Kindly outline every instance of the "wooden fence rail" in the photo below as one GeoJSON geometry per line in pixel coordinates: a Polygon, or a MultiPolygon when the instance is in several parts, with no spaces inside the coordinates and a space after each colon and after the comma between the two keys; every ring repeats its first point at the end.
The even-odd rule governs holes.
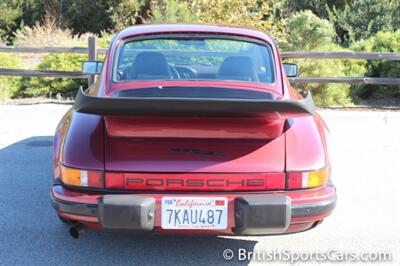
{"type": "MultiPolygon", "coordinates": [[[[296,84],[317,83],[323,84],[326,83],[334,83],[357,84],[363,84],[386,85],[400,85],[400,78],[380,78],[358,77],[297,77],[295,78],[289,78],[289,81],[296,84]]],[[[11,76],[34,77],[41,77],[62,78],[81,79],[85,79],[90,76],[84,74],[80,72],[60,71],[42,71],[30,70],[10,69],[0,68],[0,76],[11,76]]]]}
{"type": "Polygon", "coordinates": [[[289,78],[289,81],[294,83],[297,84],[318,83],[322,84],[329,83],[359,84],[363,84],[386,85],[400,85],[400,78],[382,78],[360,77],[297,77],[295,78],[289,78]]]}
{"type": "MultiPolygon", "coordinates": [[[[292,51],[290,52],[281,52],[282,58],[302,58],[325,59],[351,59],[374,60],[400,60],[400,53],[396,52],[329,52],[324,52],[302,51],[292,51]]],[[[67,53],[84,54],[88,54],[89,49],[82,47],[22,47],[4,46],[0,46],[0,53],[67,53]]],[[[98,54],[105,54],[108,50],[104,48],[100,48],[96,50],[98,54]]]]}
{"type": "MultiPolygon", "coordinates": [[[[24,47],[4,46],[0,46],[0,53],[65,53],[84,54],[88,54],[89,49],[84,47],[24,47]]],[[[98,54],[104,54],[106,53],[108,49],[101,48],[103,49],[97,49],[98,54]]]]}
{"type": "Polygon", "coordinates": [[[88,78],[88,75],[81,73],[83,72],[62,71],[51,71],[29,70],[3,68],[0,68],[0,76],[11,76],[32,77],[41,77],[62,78],[83,79],[88,78]]]}
{"type": "Polygon", "coordinates": [[[292,52],[282,52],[281,55],[282,58],[301,58],[324,59],[351,59],[372,60],[400,60],[400,53],[378,52],[324,52],[302,51],[294,51],[292,52]]]}
{"type": "MultiPolygon", "coordinates": [[[[400,53],[396,52],[391,53],[387,52],[334,52],[295,51],[291,52],[281,52],[282,58],[331,59],[348,59],[371,60],[396,60],[400,61],[400,53]]],[[[94,37],[88,37],[88,48],[80,47],[22,47],[0,46],[0,53],[63,53],[86,54],[90,60],[96,60],[98,55],[107,53],[107,49],[97,48],[97,39],[94,37]]],[[[400,85],[400,78],[383,78],[361,77],[297,77],[293,78],[289,78],[290,82],[298,84],[315,83],[335,83],[358,84],[394,85],[400,85]]],[[[42,71],[32,70],[12,69],[0,68],[0,76],[12,76],[35,77],[68,78],[79,79],[88,78],[89,86],[94,80],[94,76],[86,75],[80,72],[60,71],[42,71]]]]}

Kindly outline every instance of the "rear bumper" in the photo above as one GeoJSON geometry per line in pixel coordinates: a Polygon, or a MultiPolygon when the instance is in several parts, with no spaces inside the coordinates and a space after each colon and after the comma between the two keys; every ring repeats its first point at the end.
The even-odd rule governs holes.
{"type": "Polygon", "coordinates": [[[52,187],[50,195],[53,206],[59,215],[67,219],[83,223],[90,228],[100,230],[123,230],[162,233],[213,234],[237,234],[250,235],[290,233],[307,230],[317,224],[331,213],[336,204],[336,191],[334,187],[329,185],[320,188],[298,191],[265,192],[249,193],[244,192],[208,193],[189,193],[181,194],[175,193],[101,194],[90,192],[79,192],[65,188],[61,185],[57,184],[52,187]],[[228,229],[220,230],[166,230],[161,228],[161,200],[163,196],[191,197],[195,196],[204,197],[226,197],[228,202],[228,229]],[[116,214],[120,214],[117,219],[112,219],[116,214]],[[114,209],[110,211],[111,204],[114,209]]]}

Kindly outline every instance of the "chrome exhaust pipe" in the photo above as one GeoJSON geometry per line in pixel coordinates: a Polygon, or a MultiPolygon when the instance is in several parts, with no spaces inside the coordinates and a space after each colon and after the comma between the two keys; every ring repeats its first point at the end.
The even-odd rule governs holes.
{"type": "Polygon", "coordinates": [[[73,226],[69,229],[69,232],[72,238],[73,237],[74,239],[78,239],[80,236],[81,235],[86,231],[86,229],[85,225],[84,225],[80,223],[77,224],[73,226]]]}

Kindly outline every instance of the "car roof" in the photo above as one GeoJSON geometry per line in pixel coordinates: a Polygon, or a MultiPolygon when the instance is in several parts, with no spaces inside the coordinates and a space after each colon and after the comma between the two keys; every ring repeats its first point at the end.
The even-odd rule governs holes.
{"type": "Polygon", "coordinates": [[[202,33],[221,34],[225,34],[238,36],[258,39],[267,42],[271,44],[274,43],[273,39],[266,34],[256,29],[251,28],[247,28],[235,26],[222,25],[202,24],[146,24],[144,25],[138,25],[129,27],[121,31],[115,36],[117,40],[139,35],[154,34],[182,33],[202,33]]]}
{"type": "MultiPolygon", "coordinates": [[[[119,42],[136,36],[174,34],[183,34],[187,33],[198,34],[212,34],[229,35],[262,41],[270,45],[274,56],[279,60],[277,49],[273,38],[262,32],[256,29],[236,26],[205,24],[146,24],[129,27],[117,33],[113,38],[110,50],[115,50],[119,42]]],[[[232,87],[252,89],[267,89],[282,95],[281,79],[279,78],[281,74],[280,69],[276,67],[277,75],[275,84],[249,83],[240,82],[218,81],[220,82],[206,81],[202,83],[212,86],[221,86],[223,85],[232,87]]],[[[150,82],[135,82],[118,84],[114,84],[109,87],[106,83],[105,94],[107,94],[111,91],[137,87],[148,87],[150,82]]],[[[163,84],[166,86],[179,81],[157,81],[156,84],[163,84]]],[[[180,81],[187,85],[193,81],[180,81]]],[[[195,81],[199,83],[203,82],[195,81]]]]}

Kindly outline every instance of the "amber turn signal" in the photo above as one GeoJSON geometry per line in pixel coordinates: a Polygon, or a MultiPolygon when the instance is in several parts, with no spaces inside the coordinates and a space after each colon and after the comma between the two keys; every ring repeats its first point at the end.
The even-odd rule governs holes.
{"type": "Polygon", "coordinates": [[[295,172],[289,172],[288,175],[288,189],[301,189],[318,187],[324,185],[328,182],[329,176],[329,169],[327,168],[317,170],[313,171],[295,172]]]}
{"type": "Polygon", "coordinates": [[[62,182],[67,185],[76,186],[86,187],[101,188],[103,187],[103,172],[101,171],[91,170],[87,170],[65,167],[67,166],[61,166],[61,175],[60,177],[62,182]]]}

